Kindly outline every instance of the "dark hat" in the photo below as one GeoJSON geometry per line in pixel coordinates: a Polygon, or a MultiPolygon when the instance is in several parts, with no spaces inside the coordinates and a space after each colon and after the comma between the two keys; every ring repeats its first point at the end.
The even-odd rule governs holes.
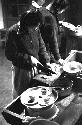
{"type": "Polygon", "coordinates": [[[37,25],[40,21],[40,15],[38,11],[36,12],[24,13],[21,17],[20,21],[20,25],[23,24],[21,25],[33,26],[37,25]]]}
{"type": "Polygon", "coordinates": [[[22,15],[20,19],[20,29],[24,31],[24,29],[25,31],[27,27],[37,26],[40,22],[40,15],[39,11],[33,12],[34,11],[30,12],[32,11],[28,12],[30,13],[26,12],[23,14],[22,15]]]}

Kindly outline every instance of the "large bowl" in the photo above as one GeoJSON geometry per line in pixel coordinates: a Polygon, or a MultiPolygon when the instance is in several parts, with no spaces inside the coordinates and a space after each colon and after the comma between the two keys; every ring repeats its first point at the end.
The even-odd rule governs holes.
{"type": "Polygon", "coordinates": [[[25,105],[27,113],[28,112],[31,117],[36,117],[40,116],[47,119],[51,118],[50,119],[55,116],[56,113],[57,115],[58,110],[56,106],[55,107],[54,103],[58,98],[58,94],[56,90],[55,90],[53,95],[51,87],[37,86],[39,87],[36,87],[30,88],[23,93],[20,98],[21,99],[21,103],[24,105],[25,105]]]}
{"type": "Polygon", "coordinates": [[[67,63],[63,66],[63,70],[71,75],[77,75],[78,72],[79,74],[82,70],[82,64],[78,62],[74,61],[72,61],[67,63]]]}
{"type": "Polygon", "coordinates": [[[73,83],[71,79],[67,76],[60,76],[60,78],[56,81],[54,82],[53,87],[53,94],[55,89],[58,93],[58,96],[59,98],[64,97],[70,95],[73,85],[73,83]]]}
{"type": "Polygon", "coordinates": [[[36,86],[38,87],[33,87],[28,89],[24,92],[21,94],[20,99],[22,104],[28,107],[35,108],[40,108],[48,106],[52,104],[57,100],[58,96],[58,94],[56,90],[53,96],[52,89],[50,87],[40,86],[36,86]]]}

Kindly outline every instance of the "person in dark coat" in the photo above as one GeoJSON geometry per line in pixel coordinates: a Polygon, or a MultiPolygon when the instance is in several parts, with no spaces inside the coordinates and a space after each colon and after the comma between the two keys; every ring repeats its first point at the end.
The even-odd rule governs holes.
{"type": "Polygon", "coordinates": [[[59,36],[58,32],[59,32],[58,20],[56,12],[53,12],[57,9],[54,10],[52,5],[54,4],[52,0],[48,2],[48,1],[43,0],[42,1],[45,1],[43,5],[40,5],[41,3],[41,0],[37,0],[39,1],[36,2],[38,3],[34,5],[37,9],[38,7],[39,12],[41,13],[42,25],[40,25],[40,29],[42,37],[45,43],[47,51],[50,57],[50,63],[59,63],[61,59],[61,57],[59,51],[59,44],[58,46],[59,42],[59,36]]]}
{"type": "Polygon", "coordinates": [[[5,54],[8,60],[12,61],[12,63],[14,67],[14,71],[13,92],[13,99],[14,99],[21,94],[28,88],[30,87],[30,82],[33,77],[34,77],[34,72],[37,70],[34,70],[37,65],[39,59],[44,66],[45,64],[50,62],[50,58],[47,53],[46,50],[45,44],[41,36],[39,28],[40,20],[39,14],[38,11],[31,10],[26,12],[21,16],[21,17],[19,22],[11,27],[9,29],[6,45],[5,52],[5,54]]]}
{"type": "Polygon", "coordinates": [[[59,14],[62,10],[66,9],[67,6],[68,8],[68,4],[67,0],[51,0],[50,2],[44,1],[48,4],[47,5],[45,8],[44,6],[39,8],[40,13],[41,11],[42,17],[42,24],[40,28],[41,34],[44,41],[46,45],[47,50],[50,56],[50,62],[53,63],[58,63],[63,64],[64,60],[60,58],[62,57],[61,56],[59,50],[59,43],[61,42],[60,39],[61,41],[60,36],[60,30],[59,25],[58,12],[59,14]]]}
{"type": "Polygon", "coordinates": [[[43,24],[42,24],[40,29],[41,31],[42,37],[46,45],[47,50],[51,58],[50,62],[51,60],[51,63],[57,62],[61,57],[59,52],[58,39],[58,28],[56,19],[47,9],[43,8],[42,9],[40,12],[42,13],[43,20],[43,24]]]}

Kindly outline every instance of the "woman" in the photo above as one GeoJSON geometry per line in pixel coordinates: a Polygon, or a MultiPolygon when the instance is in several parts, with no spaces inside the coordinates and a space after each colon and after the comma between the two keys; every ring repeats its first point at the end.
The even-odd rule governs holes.
{"type": "Polygon", "coordinates": [[[13,98],[15,98],[20,95],[24,91],[28,88],[32,86],[30,84],[32,79],[34,76],[33,70],[35,65],[36,67],[38,62],[37,60],[42,60],[41,63],[45,65],[50,61],[50,59],[46,51],[45,45],[40,33],[39,29],[40,19],[39,12],[34,10],[31,10],[26,12],[21,16],[19,23],[10,28],[9,31],[6,45],[5,54],[8,60],[12,61],[12,63],[14,67],[15,72],[14,73],[14,78],[13,87],[14,85],[13,92],[13,98]]]}

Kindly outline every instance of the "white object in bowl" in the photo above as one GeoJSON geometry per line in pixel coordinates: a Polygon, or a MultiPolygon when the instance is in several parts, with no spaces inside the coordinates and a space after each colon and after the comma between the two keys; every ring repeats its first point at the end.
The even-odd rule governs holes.
{"type": "Polygon", "coordinates": [[[63,66],[63,70],[67,72],[72,74],[73,72],[73,74],[81,72],[82,68],[82,64],[78,62],[74,61],[72,61],[67,63],[63,66]]]}

